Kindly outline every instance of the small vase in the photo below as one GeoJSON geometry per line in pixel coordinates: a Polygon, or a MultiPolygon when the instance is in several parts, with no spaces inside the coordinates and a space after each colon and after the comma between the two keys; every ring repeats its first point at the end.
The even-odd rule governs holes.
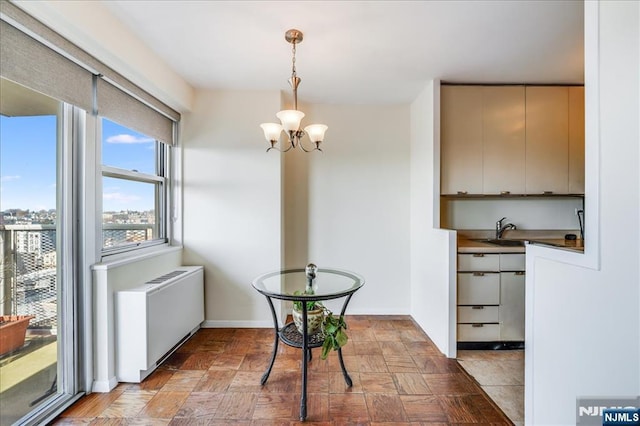
{"type": "MultiPolygon", "coordinates": [[[[321,308],[317,308],[307,312],[307,330],[308,336],[319,332],[324,318],[324,310],[321,308]]],[[[302,312],[297,310],[298,309],[293,309],[292,312],[293,319],[297,329],[300,334],[303,334],[302,321],[302,312]]]]}

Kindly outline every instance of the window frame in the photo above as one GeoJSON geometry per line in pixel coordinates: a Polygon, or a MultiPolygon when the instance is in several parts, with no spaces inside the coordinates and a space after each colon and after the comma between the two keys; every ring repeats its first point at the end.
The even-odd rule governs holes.
{"type": "Polygon", "coordinates": [[[154,226],[157,231],[157,238],[145,241],[122,244],[111,247],[104,247],[104,228],[103,215],[104,211],[103,200],[104,189],[101,182],[100,186],[99,208],[100,218],[100,231],[98,237],[102,259],[114,255],[123,254],[150,247],[170,244],[169,215],[172,182],[171,173],[171,146],[160,141],[155,141],[156,148],[155,152],[156,174],[139,172],[102,164],[102,119],[111,120],[107,117],[98,116],[97,135],[96,139],[100,148],[100,178],[109,177],[129,181],[155,184],[154,208],[156,213],[156,222],[154,226]]]}

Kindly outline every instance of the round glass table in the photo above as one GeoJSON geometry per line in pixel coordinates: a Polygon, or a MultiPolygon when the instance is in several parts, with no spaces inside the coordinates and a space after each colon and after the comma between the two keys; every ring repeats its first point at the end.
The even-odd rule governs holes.
{"type": "MultiPolygon", "coordinates": [[[[303,332],[299,332],[293,322],[287,323],[281,329],[272,299],[287,300],[297,302],[321,301],[344,298],[340,316],[344,316],[349,302],[354,293],[364,285],[364,278],[354,273],[342,270],[317,268],[313,265],[308,265],[307,268],[281,270],[266,273],[254,279],[252,285],[255,289],[266,297],[273,317],[275,335],[273,352],[270,363],[261,380],[262,386],[267,382],[277,354],[279,341],[302,350],[302,382],[300,412],[300,420],[304,421],[306,417],[306,398],[308,361],[312,358],[311,349],[322,346],[324,339],[322,331],[312,334],[308,334],[307,327],[302,326],[303,332]]],[[[347,386],[352,386],[352,381],[345,368],[341,349],[337,349],[340,364],[347,386]]],[[[307,324],[307,303],[301,303],[302,311],[302,324],[307,324]]]]}

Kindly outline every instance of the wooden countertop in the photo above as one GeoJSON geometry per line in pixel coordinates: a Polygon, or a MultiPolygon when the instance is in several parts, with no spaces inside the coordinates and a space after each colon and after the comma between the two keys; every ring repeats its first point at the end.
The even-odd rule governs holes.
{"type": "Polygon", "coordinates": [[[525,246],[500,246],[493,244],[486,243],[476,240],[459,237],[457,242],[458,244],[458,252],[461,253],[525,253],[525,246]]]}
{"type": "Polygon", "coordinates": [[[459,235],[457,241],[459,253],[524,253],[526,250],[526,245],[529,244],[543,245],[561,249],[582,252],[584,251],[584,242],[582,239],[572,240],[566,240],[563,238],[554,238],[549,235],[518,235],[515,239],[525,241],[525,246],[501,246],[480,241],[479,240],[485,239],[478,235],[459,235]]]}

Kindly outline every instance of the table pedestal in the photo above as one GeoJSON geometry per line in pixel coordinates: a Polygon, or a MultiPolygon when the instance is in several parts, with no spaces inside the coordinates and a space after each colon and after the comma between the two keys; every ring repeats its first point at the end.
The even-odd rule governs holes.
{"type": "MultiPolygon", "coordinates": [[[[311,335],[307,334],[307,307],[305,302],[301,303],[302,307],[302,314],[303,334],[299,333],[293,322],[287,324],[280,329],[275,309],[271,297],[265,295],[272,313],[275,334],[273,351],[270,363],[266,371],[261,379],[261,385],[264,385],[268,379],[277,355],[279,341],[281,340],[287,345],[302,349],[302,383],[300,409],[300,420],[304,421],[307,416],[306,396],[307,394],[307,379],[308,363],[312,358],[312,348],[322,347],[324,340],[324,336],[322,331],[311,335]]],[[[352,387],[352,381],[345,367],[342,354],[342,350],[338,349],[338,357],[345,381],[348,387],[352,387]]],[[[344,303],[340,315],[344,316],[348,304],[353,294],[348,294],[344,303]]]]}

